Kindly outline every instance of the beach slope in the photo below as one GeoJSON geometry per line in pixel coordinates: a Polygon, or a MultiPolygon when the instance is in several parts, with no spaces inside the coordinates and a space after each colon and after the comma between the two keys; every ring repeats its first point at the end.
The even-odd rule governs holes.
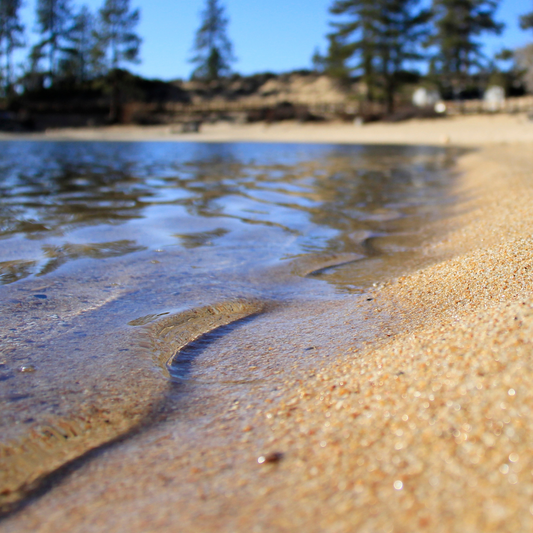
{"type": "MultiPolygon", "coordinates": [[[[362,302],[293,307],[258,318],[252,328],[237,330],[227,347],[271,366],[273,380],[253,388],[253,397],[229,388],[226,397],[212,397],[200,388],[174,395],[175,402],[148,431],[107,450],[71,470],[47,492],[1,522],[0,531],[131,531],[220,531],[401,532],[530,531],[533,527],[533,214],[533,126],[520,117],[473,117],[454,120],[456,125],[433,130],[429,122],[425,144],[446,142],[479,147],[460,158],[454,193],[457,199],[422,252],[425,265],[372,290],[362,302]],[[309,349],[323,349],[325,355],[313,366],[276,367],[276,358],[295,338],[309,349]],[[363,320],[374,326],[376,335],[362,343],[355,336],[363,320]]],[[[423,125],[376,125],[385,132],[380,142],[421,142],[423,125]]],[[[340,142],[326,130],[307,141],[340,142]]],[[[344,142],[362,142],[347,136],[344,142]]]]}

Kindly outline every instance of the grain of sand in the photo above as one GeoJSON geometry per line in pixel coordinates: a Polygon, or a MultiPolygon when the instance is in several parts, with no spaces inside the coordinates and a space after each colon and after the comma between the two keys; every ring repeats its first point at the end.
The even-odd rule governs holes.
{"type": "MultiPolygon", "coordinates": [[[[315,368],[272,368],[272,381],[237,394],[231,387],[226,395],[210,395],[199,388],[175,398],[179,408],[169,408],[158,423],[140,435],[102,452],[69,473],[54,488],[1,523],[0,532],[179,531],[440,532],[516,532],[533,530],[533,209],[533,142],[517,142],[519,134],[510,127],[507,131],[478,131],[467,144],[485,145],[461,158],[455,194],[458,199],[423,252],[430,264],[373,290],[370,301],[311,309],[290,308],[291,322],[306,325],[297,332],[283,325],[284,313],[256,320],[253,336],[242,330],[228,349],[248,351],[273,362],[291,340],[308,347],[311,338],[321,337],[326,355],[315,368]],[[356,315],[377,327],[374,340],[361,343],[354,336],[356,315]]],[[[514,118],[493,121],[494,126],[514,118]]]]}

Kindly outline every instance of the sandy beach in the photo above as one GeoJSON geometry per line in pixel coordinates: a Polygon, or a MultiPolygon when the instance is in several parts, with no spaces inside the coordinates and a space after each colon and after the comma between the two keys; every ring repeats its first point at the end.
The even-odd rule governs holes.
{"type": "Polygon", "coordinates": [[[21,139],[46,140],[75,140],[216,142],[271,142],[400,144],[452,145],[474,147],[486,144],[533,142],[533,123],[525,114],[503,115],[481,115],[446,117],[434,119],[414,120],[396,123],[371,123],[363,125],[356,125],[349,123],[300,123],[289,121],[274,123],[236,124],[224,122],[212,124],[203,124],[199,133],[181,133],[180,125],[148,126],[115,126],[92,128],[63,129],[59,130],[50,129],[43,133],[29,134],[14,134],[0,133],[0,140],[21,139]]]}
{"type": "Polygon", "coordinates": [[[21,137],[2,134],[0,139],[161,140],[208,142],[300,142],[450,145],[472,149],[459,158],[453,194],[457,198],[406,272],[379,285],[364,299],[341,305],[325,302],[312,307],[299,303],[258,317],[250,326],[232,331],[218,348],[243,354],[243,366],[268,365],[273,381],[254,387],[252,396],[229,389],[226,397],[212,396],[200,387],[175,395],[175,403],[165,406],[153,424],[129,438],[100,450],[63,470],[32,499],[0,522],[0,532],[164,532],[174,530],[200,532],[417,532],[523,532],[533,530],[533,239],[533,121],[522,115],[486,115],[358,126],[346,124],[205,125],[199,134],[177,134],[169,126],[144,128],[124,127],[55,131],[21,137]],[[313,364],[283,368],[277,362],[291,349],[320,351],[313,364]],[[356,337],[364,324],[365,338],[356,337]]]}

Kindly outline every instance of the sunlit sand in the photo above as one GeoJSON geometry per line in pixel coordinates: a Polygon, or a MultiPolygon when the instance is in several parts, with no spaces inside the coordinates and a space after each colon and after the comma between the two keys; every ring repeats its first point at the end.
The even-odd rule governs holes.
{"type": "Polygon", "coordinates": [[[30,138],[34,139],[113,140],[132,141],[147,140],[214,142],[302,142],[335,143],[410,144],[477,146],[483,144],[514,142],[533,142],[533,122],[524,113],[513,115],[501,114],[489,115],[456,116],[433,119],[418,119],[396,123],[371,123],[360,126],[350,123],[300,123],[289,121],[270,124],[258,123],[241,125],[224,122],[209,124],[203,124],[199,133],[180,133],[180,126],[113,126],[109,127],[50,130],[44,133],[22,135],[0,134],[0,139],[30,138]]]}
{"type": "Polygon", "coordinates": [[[298,304],[257,319],[252,328],[236,332],[224,347],[250,356],[256,365],[268,365],[273,378],[252,397],[214,398],[197,391],[160,417],[159,423],[127,441],[102,451],[63,475],[55,487],[2,523],[0,531],[170,531],[234,531],[399,532],[530,531],[533,527],[533,391],[533,277],[533,124],[525,115],[464,117],[361,126],[346,124],[205,125],[200,134],[175,134],[167,127],[53,131],[31,138],[58,139],[237,141],[458,145],[475,148],[459,159],[456,200],[422,252],[426,266],[377,286],[364,301],[340,306],[335,302],[311,308],[298,304]],[[302,349],[322,350],[325,356],[315,368],[277,367],[276,356],[295,344],[302,349]],[[355,315],[372,325],[375,336],[360,342],[355,315]],[[211,424],[202,424],[202,412],[214,413],[211,424]],[[309,344],[318,334],[324,341],[318,346],[309,344]],[[297,321],[300,329],[288,328],[297,321]]]}

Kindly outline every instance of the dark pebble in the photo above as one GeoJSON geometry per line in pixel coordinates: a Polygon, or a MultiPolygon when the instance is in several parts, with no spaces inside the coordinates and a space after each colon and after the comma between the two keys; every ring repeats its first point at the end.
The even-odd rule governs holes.
{"type": "Polygon", "coordinates": [[[265,455],[258,458],[258,463],[261,464],[272,464],[280,462],[283,459],[284,455],[282,452],[272,452],[270,453],[265,455]]]}

